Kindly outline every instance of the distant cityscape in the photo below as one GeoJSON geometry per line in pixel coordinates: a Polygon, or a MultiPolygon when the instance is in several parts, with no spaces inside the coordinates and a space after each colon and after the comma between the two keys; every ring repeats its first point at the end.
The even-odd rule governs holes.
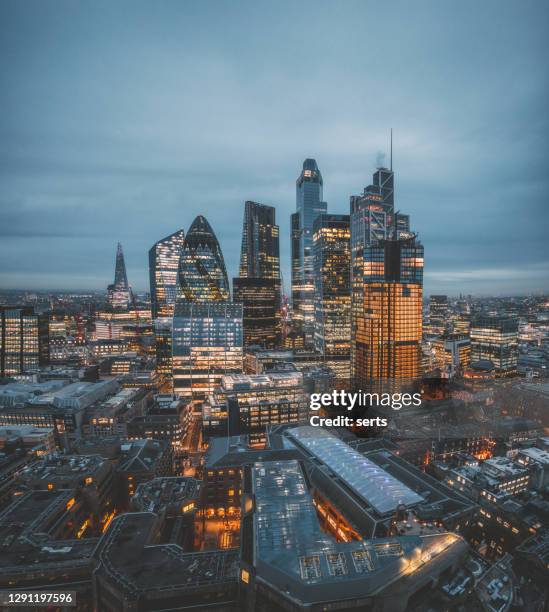
{"type": "MultiPolygon", "coordinates": [[[[371,183],[349,201],[349,214],[331,214],[323,196],[323,176],[315,159],[306,158],[296,180],[296,209],[290,220],[291,280],[285,285],[280,266],[280,235],[275,206],[246,200],[241,227],[239,276],[229,280],[213,217],[198,214],[188,229],[176,227],[148,249],[150,292],[134,292],[128,278],[122,244],[113,245],[114,279],[102,292],[0,291],[0,588],[12,591],[74,591],[78,610],[116,611],[217,610],[225,612],[367,610],[386,612],[441,610],[499,612],[548,609],[549,597],[549,294],[499,297],[423,294],[424,249],[419,232],[398,205],[391,151],[389,167],[374,168],[371,183]],[[398,409],[371,404],[351,414],[387,418],[387,427],[312,427],[310,395],[335,390],[421,394],[422,404],[398,409]]],[[[320,413],[335,418],[341,410],[328,404],[320,413]]]]}

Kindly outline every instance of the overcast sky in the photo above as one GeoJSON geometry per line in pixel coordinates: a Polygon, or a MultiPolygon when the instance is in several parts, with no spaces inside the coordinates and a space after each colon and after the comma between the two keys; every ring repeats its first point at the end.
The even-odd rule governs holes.
{"type": "Polygon", "coordinates": [[[295,182],[305,157],[315,157],[324,177],[324,193],[330,213],[348,213],[350,195],[361,192],[387,147],[389,128],[393,126],[397,208],[408,214],[425,247],[426,292],[493,294],[549,291],[549,216],[548,111],[549,3],[543,0],[360,2],[205,1],[1,0],[0,7],[0,288],[73,289],[104,288],[113,280],[116,241],[123,243],[130,282],[138,291],[148,288],[147,251],[155,241],[182,227],[186,230],[196,215],[204,213],[218,236],[231,277],[237,273],[244,200],[251,199],[276,206],[285,284],[289,285],[289,216],[295,209],[295,182]]]}

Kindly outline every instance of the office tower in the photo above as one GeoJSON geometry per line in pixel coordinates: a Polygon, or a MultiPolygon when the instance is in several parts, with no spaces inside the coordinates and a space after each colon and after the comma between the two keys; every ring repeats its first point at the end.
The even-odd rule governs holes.
{"type": "Polygon", "coordinates": [[[296,214],[292,215],[291,224],[292,254],[292,304],[294,321],[305,332],[307,341],[312,342],[314,329],[314,282],[313,259],[313,246],[312,242],[314,221],[319,214],[326,213],[327,209],[327,203],[323,201],[323,179],[315,159],[306,159],[303,164],[303,169],[296,182],[296,214]]]}
{"type": "Polygon", "coordinates": [[[281,293],[279,251],[279,230],[276,224],[274,207],[248,201],[245,205],[239,278],[233,278],[233,302],[243,304],[244,346],[258,345],[268,348],[275,347],[279,343],[281,328],[280,309],[281,293]]]}
{"type": "Polygon", "coordinates": [[[117,248],[115,268],[115,274],[114,283],[108,286],[108,301],[112,308],[117,309],[126,309],[129,307],[131,300],[131,290],[128,284],[127,276],[123,252],[121,243],[118,243],[117,248]]]}
{"type": "Polygon", "coordinates": [[[364,260],[364,283],[362,292],[358,295],[360,301],[355,306],[357,316],[354,322],[353,335],[352,368],[355,387],[380,391],[387,389],[398,389],[411,383],[420,376],[422,320],[423,247],[415,238],[383,240],[365,248],[364,260]]]}
{"type": "Polygon", "coordinates": [[[245,205],[239,277],[269,278],[280,281],[279,230],[276,224],[274,207],[246,200],[245,205]]]}
{"type": "Polygon", "coordinates": [[[156,369],[159,380],[159,386],[162,391],[173,392],[172,375],[172,348],[171,344],[173,315],[176,296],[179,265],[184,243],[184,231],[181,229],[154,244],[149,251],[149,268],[151,303],[151,309],[153,321],[155,341],[156,369]]]}
{"type": "Polygon", "coordinates": [[[0,377],[7,377],[26,373],[37,369],[48,364],[49,359],[48,332],[48,316],[35,314],[33,307],[20,307],[0,306],[0,377]]]}
{"type": "Polygon", "coordinates": [[[337,386],[344,388],[348,386],[350,381],[350,340],[351,318],[350,255],[350,215],[333,215],[323,214],[318,216],[313,225],[314,279],[315,283],[314,306],[314,347],[322,354],[324,363],[334,371],[337,386]]]}
{"type": "Polygon", "coordinates": [[[373,184],[365,188],[361,196],[351,196],[351,349],[351,384],[357,389],[380,391],[384,389],[399,390],[421,375],[422,302],[423,266],[423,247],[409,228],[409,216],[394,211],[394,174],[392,169],[380,168],[374,173],[373,184]]]}
{"type": "Polygon", "coordinates": [[[184,232],[182,229],[156,242],[149,251],[149,267],[151,306],[153,320],[159,317],[172,317],[176,295],[177,277],[179,266],[179,262],[183,248],[184,238],[184,232]]]}
{"type": "Polygon", "coordinates": [[[281,325],[280,313],[277,307],[280,295],[279,286],[273,279],[263,278],[233,278],[233,302],[242,305],[243,313],[243,340],[244,346],[260,346],[266,348],[274,348],[280,343],[281,325]]]}
{"type": "Polygon", "coordinates": [[[448,303],[446,295],[431,295],[429,303],[429,312],[430,328],[431,332],[441,334],[445,331],[448,321],[448,303]]]}
{"type": "Polygon", "coordinates": [[[242,305],[229,302],[229,288],[223,256],[216,237],[210,225],[203,216],[198,216],[192,224],[185,238],[178,276],[178,287],[172,327],[172,356],[173,390],[179,396],[202,401],[219,383],[223,375],[242,372],[242,305]]]}
{"type": "Polygon", "coordinates": [[[242,349],[242,305],[224,301],[187,302],[183,300],[177,300],[175,309],[173,324],[173,379],[174,393],[180,397],[192,400],[205,400],[220,383],[224,375],[242,373],[243,354],[242,349]]]}
{"type": "Polygon", "coordinates": [[[177,292],[178,298],[189,302],[224,301],[229,299],[229,285],[223,256],[215,234],[205,217],[197,216],[193,222],[185,238],[179,267],[177,292]]]}
{"type": "Polygon", "coordinates": [[[491,361],[494,367],[496,376],[501,377],[515,374],[517,369],[518,351],[518,319],[508,317],[479,315],[473,318],[471,322],[470,334],[471,344],[471,363],[482,361],[491,361]]]}

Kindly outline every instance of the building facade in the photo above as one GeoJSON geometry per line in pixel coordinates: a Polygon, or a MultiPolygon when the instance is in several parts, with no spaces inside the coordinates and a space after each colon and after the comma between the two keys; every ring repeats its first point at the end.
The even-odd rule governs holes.
{"type": "Polygon", "coordinates": [[[314,279],[315,290],[314,299],[314,348],[323,355],[324,363],[334,371],[337,385],[343,387],[348,386],[350,379],[350,354],[351,302],[350,263],[350,215],[332,215],[322,214],[314,221],[313,230],[314,279]]]}
{"type": "Polygon", "coordinates": [[[177,277],[179,266],[179,262],[183,248],[184,240],[184,231],[181,229],[157,242],[149,249],[149,272],[152,318],[173,316],[173,311],[176,295],[177,277]]]}
{"type": "Polygon", "coordinates": [[[48,364],[49,358],[49,347],[48,316],[36,314],[33,307],[18,307],[0,306],[0,377],[6,377],[22,374],[48,364]]]}
{"type": "Polygon", "coordinates": [[[128,283],[124,256],[121,243],[118,243],[116,257],[114,282],[108,286],[108,302],[113,309],[125,309],[129,308],[131,301],[131,290],[128,283]]]}
{"type": "Polygon", "coordinates": [[[422,307],[423,268],[424,248],[409,227],[409,216],[394,212],[394,173],[386,168],[379,168],[373,175],[373,184],[365,188],[362,196],[351,196],[351,281],[352,289],[351,312],[351,382],[355,389],[398,389],[412,383],[421,373],[422,307]]]}
{"type": "Polygon", "coordinates": [[[471,343],[471,362],[486,361],[492,361],[497,376],[506,376],[515,374],[517,369],[518,351],[518,323],[517,319],[506,317],[481,315],[474,318],[471,323],[470,333],[471,343]]]}
{"type": "Polygon", "coordinates": [[[243,325],[244,333],[243,340],[245,346],[256,345],[271,348],[279,344],[281,329],[280,307],[281,303],[281,291],[279,245],[279,229],[276,224],[274,207],[250,201],[246,201],[245,205],[239,277],[233,279],[233,301],[243,305],[243,325]]]}
{"type": "Polygon", "coordinates": [[[303,164],[303,169],[296,182],[296,212],[291,219],[292,263],[292,297],[293,317],[295,324],[305,332],[307,341],[312,342],[314,331],[314,281],[313,258],[313,225],[317,216],[327,211],[327,203],[323,201],[323,179],[315,159],[306,159],[303,164]]]}
{"type": "Polygon", "coordinates": [[[173,376],[174,392],[177,396],[194,400],[204,400],[219,384],[224,375],[242,372],[243,356],[242,305],[225,301],[219,302],[188,303],[181,301],[176,304],[173,322],[173,376]]]}

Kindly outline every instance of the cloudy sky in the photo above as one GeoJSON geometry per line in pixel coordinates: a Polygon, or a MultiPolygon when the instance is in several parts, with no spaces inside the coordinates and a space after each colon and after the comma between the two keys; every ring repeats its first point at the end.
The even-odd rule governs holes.
{"type": "Polygon", "coordinates": [[[331,212],[348,213],[349,195],[361,192],[387,148],[389,127],[393,127],[397,208],[409,214],[426,248],[426,292],[493,294],[549,291],[549,124],[549,4],[543,0],[377,2],[368,0],[323,2],[241,1],[1,0],[0,11],[0,288],[104,288],[113,278],[116,241],[123,242],[130,283],[139,291],[148,288],[147,251],[156,240],[182,227],[187,229],[197,214],[205,214],[219,237],[230,277],[237,271],[244,200],[251,199],[277,206],[285,282],[289,285],[289,216],[295,209],[295,181],[305,157],[316,157],[324,178],[325,199],[331,212]]]}

